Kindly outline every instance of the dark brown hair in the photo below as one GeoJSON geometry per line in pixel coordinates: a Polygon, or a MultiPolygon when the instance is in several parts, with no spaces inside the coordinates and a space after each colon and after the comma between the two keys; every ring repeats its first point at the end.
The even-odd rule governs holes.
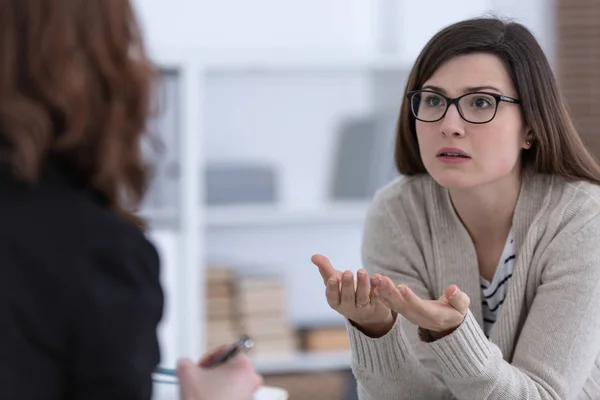
{"type": "Polygon", "coordinates": [[[2,161],[16,179],[34,184],[48,158],[56,159],[73,182],[102,199],[108,206],[132,221],[142,223],[132,212],[140,202],[146,187],[148,172],[143,162],[141,144],[150,110],[151,91],[154,80],[154,68],[146,56],[133,10],[128,0],[1,0],[0,5],[0,141],[2,161]]]}
{"type": "Polygon", "coordinates": [[[429,41],[418,57],[408,79],[397,125],[395,156],[397,170],[404,175],[413,175],[427,173],[420,156],[415,127],[415,121],[406,98],[406,92],[419,89],[443,63],[455,56],[479,52],[496,55],[505,63],[520,100],[524,119],[534,136],[533,145],[529,150],[523,151],[523,165],[532,167],[535,172],[559,175],[570,180],[582,179],[600,184],[600,166],[583,143],[572,122],[547,59],[542,49],[530,31],[519,23],[502,21],[496,18],[477,18],[455,23],[440,31],[429,41]]]}

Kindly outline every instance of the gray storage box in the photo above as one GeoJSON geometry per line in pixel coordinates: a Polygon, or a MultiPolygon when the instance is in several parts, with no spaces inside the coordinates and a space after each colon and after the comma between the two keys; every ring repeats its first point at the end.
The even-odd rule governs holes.
{"type": "Polygon", "coordinates": [[[383,186],[399,175],[395,168],[394,155],[396,115],[388,114],[369,116],[347,120],[340,129],[336,155],[333,168],[332,197],[339,200],[354,200],[369,199],[373,196],[377,189],[383,186]]]}
{"type": "Polygon", "coordinates": [[[273,167],[263,165],[234,163],[230,164],[211,164],[209,163],[206,168],[206,203],[209,205],[223,205],[257,203],[274,203],[276,200],[276,177],[273,167]]]}

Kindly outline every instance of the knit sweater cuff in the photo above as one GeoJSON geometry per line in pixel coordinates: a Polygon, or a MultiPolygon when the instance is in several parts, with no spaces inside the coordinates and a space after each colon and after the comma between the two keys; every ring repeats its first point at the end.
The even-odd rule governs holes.
{"type": "Polygon", "coordinates": [[[364,334],[348,321],[346,322],[352,355],[354,365],[375,374],[386,375],[397,373],[398,368],[403,366],[410,353],[402,333],[401,318],[398,314],[395,323],[390,331],[385,335],[379,338],[372,338],[364,334]]]}
{"type": "Polygon", "coordinates": [[[431,343],[427,344],[437,356],[438,362],[444,374],[453,378],[469,378],[475,376],[480,376],[485,373],[486,368],[493,356],[493,350],[491,344],[484,334],[472,313],[469,311],[461,325],[452,333],[445,337],[431,343]]]}

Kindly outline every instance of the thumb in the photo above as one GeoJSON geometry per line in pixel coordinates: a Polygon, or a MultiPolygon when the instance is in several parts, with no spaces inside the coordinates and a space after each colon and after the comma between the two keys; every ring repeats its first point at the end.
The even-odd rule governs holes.
{"type": "Polygon", "coordinates": [[[195,385],[194,383],[195,379],[195,373],[198,368],[191,360],[187,359],[182,359],[177,363],[176,374],[179,382],[180,400],[193,400],[195,395],[194,391],[195,385]]]}
{"type": "Polygon", "coordinates": [[[180,360],[177,364],[177,378],[179,381],[179,400],[198,400],[198,394],[202,386],[201,379],[202,370],[198,366],[188,359],[187,358],[180,360]]]}
{"type": "Polygon", "coordinates": [[[187,374],[193,371],[196,366],[192,361],[186,358],[179,360],[177,364],[176,372],[178,376],[187,374]]]}
{"type": "Polygon", "coordinates": [[[450,285],[446,291],[446,298],[451,306],[464,315],[467,313],[470,305],[470,298],[455,285],[450,285]]]}

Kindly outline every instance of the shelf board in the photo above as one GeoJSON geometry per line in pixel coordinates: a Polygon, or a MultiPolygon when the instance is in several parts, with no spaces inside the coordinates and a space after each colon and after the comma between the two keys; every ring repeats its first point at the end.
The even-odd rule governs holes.
{"type": "Polygon", "coordinates": [[[308,372],[318,372],[350,369],[351,355],[349,351],[339,351],[337,352],[329,352],[307,353],[300,352],[287,355],[259,356],[252,357],[254,365],[258,372],[262,374],[278,374],[308,372]]]}
{"type": "Polygon", "coordinates": [[[280,226],[301,226],[341,224],[362,224],[368,207],[368,202],[338,202],[311,208],[297,209],[274,206],[275,205],[218,206],[208,207],[206,211],[206,223],[209,228],[234,228],[280,226]]]}
{"type": "MultiPolygon", "coordinates": [[[[369,205],[368,201],[359,201],[355,202],[334,202],[309,208],[290,208],[274,205],[238,205],[208,206],[203,211],[204,219],[203,224],[209,229],[251,228],[258,227],[312,226],[319,225],[362,224],[369,205]]],[[[148,220],[151,226],[162,227],[177,224],[178,212],[174,209],[148,209],[141,212],[142,217],[148,220]]]]}

